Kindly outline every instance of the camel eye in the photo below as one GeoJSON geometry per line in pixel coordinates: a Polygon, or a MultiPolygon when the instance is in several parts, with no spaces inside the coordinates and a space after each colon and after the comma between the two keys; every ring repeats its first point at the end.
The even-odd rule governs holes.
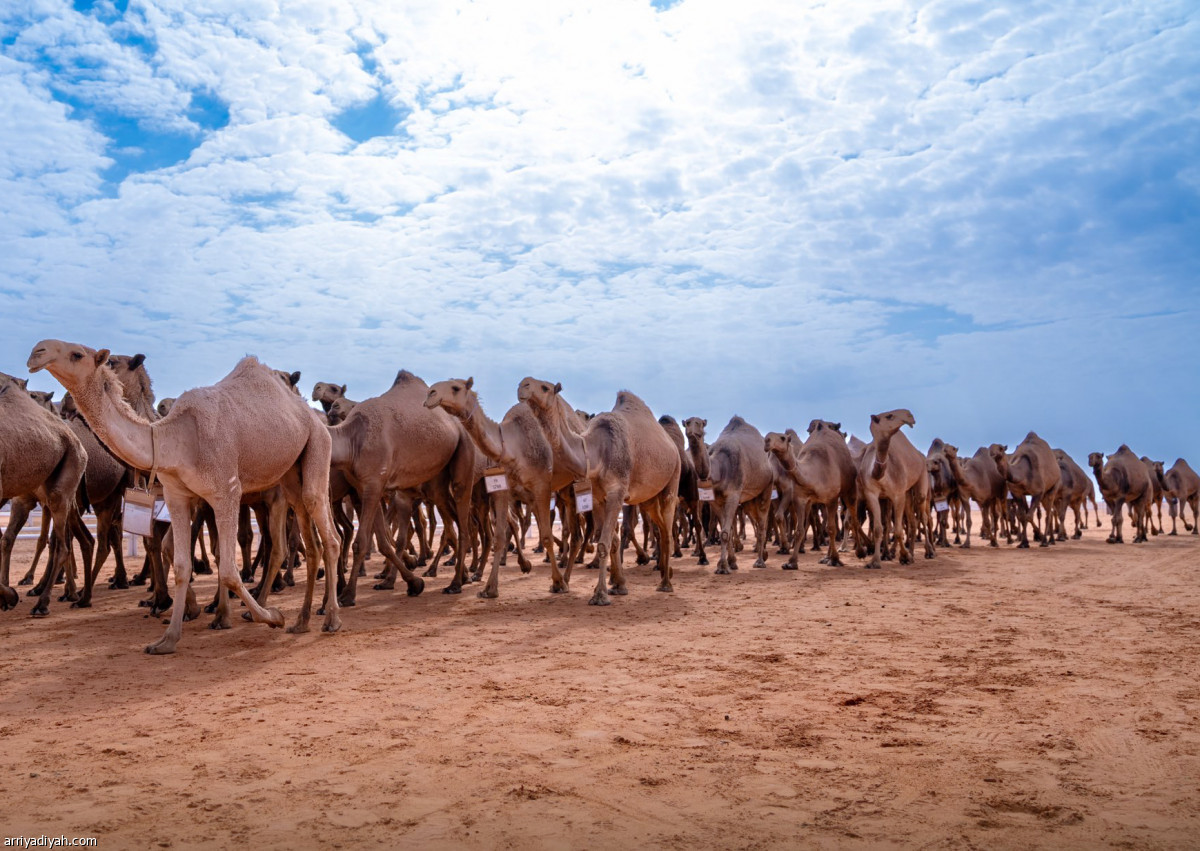
{"type": "Polygon", "coordinates": [[[71,361],[77,361],[82,360],[83,356],[81,352],[73,352],[71,355],[71,361]]]}

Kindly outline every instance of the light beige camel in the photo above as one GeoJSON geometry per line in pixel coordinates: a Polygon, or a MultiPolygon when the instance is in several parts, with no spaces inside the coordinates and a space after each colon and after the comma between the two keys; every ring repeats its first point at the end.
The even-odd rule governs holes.
{"type": "MultiPolygon", "coordinates": [[[[48,559],[38,601],[31,612],[35,617],[49,614],[49,597],[54,586],[55,577],[63,568],[73,577],[75,567],[71,539],[72,514],[76,511],[76,497],[87,461],[85,451],[74,433],[59,417],[43,408],[28,395],[23,386],[0,372],[0,503],[20,498],[37,499],[51,515],[56,542],[55,557],[48,559]]],[[[17,592],[9,585],[10,550],[5,545],[0,572],[0,609],[7,610],[18,602],[17,592]]]]}
{"type": "Polygon", "coordinates": [[[1183,516],[1185,530],[1200,536],[1200,477],[1183,458],[1178,458],[1172,467],[1162,474],[1160,482],[1165,496],[1170,502],[1170,514],[1172,521],[1172,535],[1177,535],[1176,516],[1183,516]],[[1185,506],[1190,507],[1193,513],[1193,522],[1189,525],[1183,512],[1185,506]]]}
{"type": "MultiPolygon", "coordinates": [[[[456,538],[462,543],[467,542],[473,491],[476,481],[477,450],[460,423],[444,411],[424,406],[430,388],[420,377],[402,369],[384,394],[361,401],[341,424],[327,428],[333,439],[332,465],[360,497],[359,526],[354,539],[353,563],[341,591],[342,606],[355,606],[358,579],[373,535],[388,564],[388,571],[375,588],[381,590],[394,588],[397,574],[406,582],[408,596],[418,596],[424,589],[424,580],[413,573],[405,555],[398,554],[388,534],[375,534],[384,531],[382,500],[387,491],[403,502],[397,513],[400,523],[399,540],[407,544],[411,527],[412,502],[421,486],[448,471],[455,507],[456,538]]],[[[460,552],[455,567],[455,577],[443,593],[460,593],[467,576],[465,553],[460,552]]]]}
{"type": "MultiPolygon", "coordinates": [[[[1089,494],[1093,494],[1094,506],[1094,489],[1090,479],[1082,469],[1064,450],[1056,448],[1053,453],[1060,469],[1062,485],[1055,507],[1057,522],[1057,535],[1059,540],[1066,540],[1066,514],[1068,510],[1073,510],[1075,523],[1072,539],[1081,539],[1083,529],[1087,528],[1087,501],[1089,494]]],[[[1101,525],[1097,510],[1097,526],[1101,525]]]]}
{"type": "Polygon", "coordinates": [[[683,423],[691,457],[701,479],[711,481],[714,497],[712,509],[719,526],[720,552],[715,574],[728,574],[737,569],[735,521],[739,507],[746,504],[756,533],[756,568],[765,568],[766,526],[774,480],[762,434],[741,417],[734,415],[711,447],[705,444],[706,420],[694,417],[685,419],[683,423]]]}
{"type": "MultiPolygon", "coordinates": [[[[189,518],[196,500],[203,499],[213,508],[220,534],[218,569],[220,588],[235,591],[255,619],[277,628],[285,624],[280,611],[263,609],[241,582],[235,557],[241,494],[264,490],[278,483],[294,495],[290,500],[304,535],[310,560],[305,605],[293,632],[307,630],[317,570],[318,543],[312,537],[314,521],[320,535],[326,569],[324,630],[333,632],[341,626],[334,589],[338,544],[330,513],[328,487],[330,442],[326,428],[300,398],[285,387],[272,370],[247,356],[217,385],[189,390],[179,397],[169,416],[152,424],[126,403],[115,371],[107,365],[109,352],[55,340],[45,340],[35,345],[27,363],[31,371],[46,369],[71,393],[79,410],[98,437],[117,457],[136,469],[154,470],[162,484],[166,503],[172,517],[189,518]]],[[[162,638],[145,649],[152,654],[172,653],[181,637],[185,598],[191,575],[190,523],[173,523],[175,598],[170,624],[162,638]]],[[[228,595],[220,594],[221,607],[212,627],[229,627],[228,595]]]]}
{"type": "Polygon", "coordinates": [[[704,549],[704,536],[695,465],[687,449],[685,436],[679,423],[670,415],[659,416],[659,422],[675,446],[681,461],[681,471],[676,518],[675,543],[673,557],[682,558],[681,543],[692,533],[695,537],[695,546],[692,553],[698,558],[699,565],[707,565],[708,561],[704,549]]]}
{"type": "MultiPolygon", "coordinates": [[[[681,466],[677,449],[641,398],[627,391],[619,391],[613,410],[591,417],[582,435],[568,427],[559,402],[560,385],[536,381],[537,387],[522,391],[551,435],[551,444],[561,447],[565,470],[589,482],[593,494],[599,577],[590,605],[610,605],[609,594],[624,595],[628,593],[621,560],[617,525],[623,504],[643,505],[658,534],[659,591],[671,592],[670,540],[677,499],[681,466]],[[606,574],[611,570],[611,588],[606,574]]],[[[573,558],[569,558],[563,581],[569,583],[573,558]]]]}
{"type": "Polygon", "coordinates": [[[1061,485],[1061,475],[1058,464],[1049,445],[1032,430],[1012,454],[1008,454],[1002,445],[994,444],[989,448],[999,472],[1003,475],[1016,504],[1020,535],[1018,548],[1030,547],[1027,525],[1033,522],[1036,538],[1040,537],[1040,546],[1047,547],[1054,543],[1054,507],[1061,485]],[[1043,514],[1043,530],[1037,529],[1036,512],[1040,506],[1043,514]]]}
{"type": "Polygon", "coordinates": [[[1114,454],[1108,456],[1107,462],[1101,452],[1090,452],[1088,461],[1104,499],[1112,515],[1112,528],[1107,543],[1124,543],[1122,506],[1129,505],[1131,523],[1135,526],[1134,544],[1147,541],[1147,518],[1150,508],[1150,501],[1153,490],[1149,472],[1146,467],[1127,445],[1122,444],[1114,454]]]}
{"type": "Polygon", "coordinates": [[[1152,513],[1148,515],[1148,520],[1150,533],[1154,535],[1161,534],[1164,529],[1162,523],[1162,504],[1164,492],[1161,483],[1164,470],[1163,462],[1151,460],[1147,455],[1139,458],[1147,468],[1152,483],[1151,508],[1157,510],[1157,527],[1152,513]]]}
{"type": "MultiPolygon", "coordinates": [[[[899,430],[903,425],[914,426],[916,421],[907,409],[898,409],[872,416],[870,426],[873,441],[866,446],[858,462],[857,479],[859,499],[864,502],[871,520],[874,551],[867,568],[879,569],[885,555],[889,534],[894,534],[900,564],[911,563],[915,531],[909,517],[910,510],[918,523],[924,518],[926,559],[934,556],[929,527],[929,496],[930,490],[925,458],[899,430]],[[884,512],[885,502],[890,510],[884,512]]],[[[865,548],[859,547],[860,557],[865,554],[865,548]]]]}
{"type": "Polygon", "coordinates": [[[484,598],[497,598],[499,567],[509,541],[509,516],[513,493],[523,494],[530,502],[538,524],[539,540],[550,561],[552,574],[551,593],[566,592],[554,554],[554,541],[550,503],[553,479],[553,452],[548,439],[528,403],[519,402],[507,411],[502,421],[497,423],[486,416],[473,389],[473,378],[444,380],[431,386],[425,404],[429,408],[440,407],[459,420],[479,451],[504,469],[508,488],[495,494],[496,531],[493,540],[493,561],[486,585],[477,595],[484,598]]]}
{"type": "MultiPolygon", "coordinates": [[[[943,451],[964,501],[966,510],[966,537],[961,546],[970,549],[972,520],[969,500],[973,500],[979,505],[982,521],[981,535],[988,537],[991,547],[997,547],[1001,516],[1006,509],[1008,487],[987,447],[980,447],[972,457],[963,462],[959,457],[957,447],[946,444],[943,451]]],[[[1011,543],[1011,535],[1006,542],[1011,543]]]]}
{"type": "Polygon", "coordinates": [[[789,559],[783,569],[798,569],[798,558],[807,529],[810,507],[815,504],[823,505],[825,510],[828,542],[827,562],[832,566],[842,566],[837,550],[837,522],[839,501],[851,510],[857,505],[857,481],[856,468],[838,424],[817,419],[809,424],[809,437],[793,452],[793,442],[787,434],[769,432],[765,439],[765,449],[776,458],[790,480],[799,503],[789,559]]]}

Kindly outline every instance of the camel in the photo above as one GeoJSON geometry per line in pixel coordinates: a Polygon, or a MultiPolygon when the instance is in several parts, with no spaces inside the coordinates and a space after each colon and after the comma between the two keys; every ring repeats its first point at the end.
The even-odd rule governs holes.
{"type": "Polygon", "coordinates": [[[45,391],[27,390],[28,395],[40,406],[52,413],[58,413],[53,402],[54,391],[45,391]]]}
{"type": "MultiPolygon", "coordinates": [[[[1066,540],[1066,512],[1073,509],[1075,524],[1072,539],[1082,538],[1082,530],[1087,527],[1087,500],[1090,494],[1095,508],[1094,489],[1091,480],[1071,457],[1063,449],[1052,449],[1060,470],[1062,486],[1055,508],[1058,530],[1058,540],[1066,540]]],[[[1101,525],[1097,509],[1097,526],[1101,525]]]]}
{"type": "Polygon", "coordinates": [[[346,385],[340,385],[332,383],[321,382],[317,382],[314,387],[311,397],[312,401],[320,402],[323,411],[327,414],[336,399],[344,397],[346,392],[346,385]]]}
{"type": "MultiPolygon", "coordinates": [[[[477,451],[460,423],[443,410],[425,407],[429,388],[422,379],[404,369],[399,371],[391,387],[383,394],[360,402],[340,425],[327,427],[333,439],[332,463],[335,472],[341,472],[361,501],[359,526],[353,544],[353,562],[340,597],[343,607],[356,604],[357,581],[373,535],[389,565],[387,575],[374,587],[379,590],[394,588],[397,573],[405,580],[408,596],[418,596],[424,590],[424,580],[412,573],[406,557],[398,554],[387,534],[376,535],[383,527],[382,499],[388,490],[399,503],[400,540],[407,544],[416,490],[449,469],[456,510],[457,540],[467,542],[476,475],[477,451]]],[[[460,551],[455,567],[455,577],[443,593],[460,593],[467,576],[465,559],[460,551]]]]}
{"type": "Polygon", "coordinates": [[[764,448],[776,458],[790,479],[799,502],[790,557],[783,569],[798,569],[798,557],[807,528],[809,509],[814,503],[825,507],[828,543],[827,562],[832,566],[843,566],[837,551],[837,522],[839,501],[852,508],[857,503],[857,478],[855,466],[839,424],[817,419],[810,422],[808,439],[793,453],[793,443],[786,434],[771,432],[765,437],[764,448]]]}
{"type": "Polygon", "coordinates": [[[343,422],[349,414],[359,403],[344,397],[339,397],[332,402],[329,409],[326,414],[329,425],[337,425],[343,422]]]}
{"type": "MultiPolygon", "coordinates": [[[[567,425],[565,403],[560,406],[561,385],[532,379],[528,385],[523,380],[517,396],[531,403],[553,446],[561,450],[564,468],[580,479],[586,479],[592,490],[599,573],[596,587],[589,605],[610,605],[610,594],[623,595],[628,593],[621,563],[617,525],[623,504],[644,505],[658,535],[658,569],[661,575],[657,591],[671,592],[670,539],[677,501],[681,464],[676,447],[646,404],[630,391],[619,391],[612,411],[594,415],[581,435],[567,425]],[[611,588],[605,583],[611,570],[611,588]]],[[[569,585],[572,556],[563,576],[569,585]]]]}
{"type": "MultiPolygon", "coordinates": [[[[52,516],[57,555],[48,560],[38,600],[31,613],[36,617],[49,614],[49,599],[57,573],[65,567],[70,578],[75,572],[74,557],[71,542],[72,513],[76,511],[76,497],[87,462],[85,450],[73,431],[59,417],[43,408],[28,395],[23,383],[19,384],[6,375],[0,374],[0,503],[20,497],[37,499],[52,516]]],[[[6,540],[0,567],[0,610],[10,609],[18,603],[17,593],[9,584],[10,549],[6,540]]]]}
{"type": "MultiPolygon", "coordinates": [[[[939,438],[934,438],[926,455],[927,469],[930,477],[931,499],[937,518],[936,544],[947,548],[950,544],[948,539],[949,517],[952,508],[956,511],[961,502],[961,496],[958,491],[957,484],[949,467],[949,463],[945,453],[946,443],[939,438]]],[[[955,519],[955,544],[960,542],[957,534],[958,524],[955,519]]]]}
{"type": "Polygon", "coordinates": [[[708,561],[703,545],[702,506],[699,500],[697,483],[698,479],[694,463],[686,447],[686,439],[682,429],[674,417],[667,415],[659,416],[659,422],[670,438],[680,456],[681,470],[676,520],[678,528],[675,538],[676,542],[673,557],[682,558],[679,541],[686,538],[689,531],[695,535],[695,546],[692,553],[698,558],[699,565],[707,565],[708,561]]]}
{"type": "MultiPolygon", "coordinates": [[[[478,597],[493,598],[498,597],[498,571],[509,537],[509,512],[512,492],[528,493],[538,526],[540,543],[550,560],[552,575],[551,593],[566,592],[555,558],[550,500],[553,489],[553,450],[534,413],[527,402],[519,402],[508,410],[501,422],[497,423],[486,416],[473,389],[473,378],[444,380],[431,386],[424,405],[428,408],[440,407],[459,420],[479,451],[503,468],[509,488],[497,493],[496,510],[497,527],[493,547],[493,563],[485,588],[478,593],[478,597]]],[[[527,563],[522,563],[522,571],[528,572],[527,563]]]]}
{"type": "Polygon", "coordinates": [[[991,547],[998,547],[997,537],[1000,524],[1000,517],[1006,506],[1007,494],[1007,484],[997,468],[988,448],[980,447],[974,455],[965,461],[959,459],[957,447],[946,444],[943,451],[961,495],[966,503],[966,536],[961,548],[970,548],[970,543],[972,521],[969,500],[973,500],[979,505],[983,524],[981,534],[987,536],[991,547]]]}
{"type": "Polygon", "coordinates": [[[701,479],[710,480],[714,491],[713,510],[720,527],[720,553],[715,574],[727,574],[737,569],[735,549],[735,521],[739,507],[749,503],[750,516],[756,532],[756,568],[765,568],[766,524],[774,482],[762,434],[742,418],[734,415],[711,446],[706,446],[704,439],[705,420],[694,418],[685,419],[684,426],[689,442],[689,452],[701,479]]]}
{"type": "Polygon", "coordinates": [[[160,418],[165,417],[170,411],[176,401],[174,397],[166,397],[158,402],[155,410],[159,417],[160,418]]]}
{"type": "MultiPolygon", "coordinates": [[[[312,535],[314,522],[322,543],[326,573],[324,631],[340,629],[335,583],[338,544],[330,513],[328,480],[331,439],[316,414],[269,369],[250,356],[243,359],[216,385],[190,390],[179,396],[169,415],[153,424],[127,404],[119,382],[121,371],[109,366],[109,351],[51,339],[36,343],[27,363],[31,371],[47,370],[71,393],[82,416],[112,453],[133,468],[152,471],[161,481],[168,510],[174,518],[190,518],[193,504],[201,498],[214,509],[220,540],[218,575],[221,588],[235,592],[256,621],[282,628],[285,619],[280,611],[261,607],[240,580],[235,554],[241,495],[283,484],[303,532],[310,559],[306,596],[299,620],[290,631],[307,631],[317,571],[318,546],[312,535]]],[[[191,574],[189,523],[172,524],[175,597],[170,623],[162,638],[146,647],[147,654],[173,654],[181,637],[186,596],[191,574]]],[[[223,592],[213,628],[229,628],[228,596],[223,592]]]]}
{"type": "Polygon", "coordinates": [[[871,561],[865,567],[872,569],[880,569],[889,527],[894,535],[898,549],[898,558],[901,565],[912,561],[913,530],[909,528],[908,513],[911,507],[918,521],[923,520],[925,532],[925,558],[934,558],[932,541],[929,532],[929,482],[925,459],[899,430],[904,425],[915,426],[913,415],[906,409],[898,409],[872,416],[870,426],[872,438],[859,459],[857,472],[859,499],[865,502],[871,519],[874,550],[871,561]],[[891,507],[889,512],[882,511],[885,499],[891,507]]]}
{"type": "Polygon", "coordinates": [[[1032,430],[1010,456],[1001,444],[994,444],[989,448],[998,470],[1004,477],[1017,506],[1017,519],[1020,529],[1019,549],[1030,547],[1026,524],[1033,523],[1036,539],[1040,533],[1040,546],[1047,547],[1054,543],[1054,505],[1061,487],[1061,475],[1058,464],[1049,445],[1032,430]],[[1044,515],[1044,530],[1038,530],[1035,513],[1040,506],[1044,515]]]}
{"type": "Polygon", "coordinates": [[[1164,492],[1160,481],[1163,475],[1163,461],[1154,461],[1147,456],[1143,456],[1139,459],[1146,466],[1151,478],[1152,488],[1151,507],[1157,509],[1157,528],[1154,524],[1154,516],[1148,514],[1150,533],[1156,535],[1161,534],[1163,530],[1161,511],[1164,492]]]}
{"type": "Polygon", "coordinates": [[[1170,514],[1172,521],[1172,535],[1177,535],[1176,516],[1183,516],[1185,530],[1194,535],[1200,535],[1200,477],[1183,458],[1178,458],[1172,467],[1160,476],[1160,481],[1164,494],[1170,502],[1170,514]],[[1190,506],[1193,513],[1193,522],[1189,525],[1183,512],[1185,506],[1190,506]]]}
{"type": "Polygon", "coordinates": [[[1098,452],[1090,452],[1088,462],[1093,471],[1096,481],[1112,515],[1112,526],[1107,543],[1124,543],[1122,506],[1128,504],[1132,523],[1135,528],[1134,544],[1148,541],[1146,521],[1150,510],[1150,501],[1153,490],[1150,474],[1147,468],[1126,444],[1122,444],[1114,454],[1108,456],[1106,464],[1103,454],[1098,452]]]}

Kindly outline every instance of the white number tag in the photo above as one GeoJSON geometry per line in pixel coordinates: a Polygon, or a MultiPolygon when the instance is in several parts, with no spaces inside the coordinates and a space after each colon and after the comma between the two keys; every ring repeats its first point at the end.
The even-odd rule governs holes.
{"type": "Polygon", "coordinates": [[[485,471],[485,485],[487,493],[493,493],[507,491],[509,487],[503,468],[495,467],[485,471]]]}
{"type": "Polygon", "coordinates": [[[935,508],[937,512],[947,511],[949,508],[949,502],[944,500],[940,500],[935,503],[935,508]]]}
{"type": "Polygon", "coordinates": [[[133,535],[148,536],[153,535],[153,511],[154,501],[152,496],[145,492],[129,489],[126,494],[124,510],[124,531],[133,535]]]}
{"type": "Polygon", "coordinates": [[[702,480],[698,482],[698,497],[701,502],[710,502],[715,500],[715,495],[713,485],[711,480],[702,480]]]}
{"type": "Polygon", "coordinates": [[[777,489],[773,489],[771,493],[771,499],[776,501],[779,497],[779,493],[777,489]]]}
{"type": "Polygon", "coordinates": [[[593,510],[593,496],[589,482],[584,480],[575,482],[573,487],[576,503],[576,511],[580,513],[589,512],[593,510]]]}
{"type": "Polygon", "coordinates": [[[158,499],[155,503],[153,516],[155,521],[162,522],[171,522],[171,516],[169,510],[164,501],[158,499]]]}

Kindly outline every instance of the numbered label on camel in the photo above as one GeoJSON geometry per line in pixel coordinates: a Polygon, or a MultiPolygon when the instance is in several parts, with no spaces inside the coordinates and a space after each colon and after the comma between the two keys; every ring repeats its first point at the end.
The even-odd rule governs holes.
{"type": "Polygon", "coordinates": [[[126,533],[143,536],[149,536],[153,534],[153,513],[155,505],[155,497],[150,491],[133,488],[128,488],[125,495],[123,528],[126,533]]]}
{"type": "Polygon", "coordinates": [[[591,489],[590,483],[583,481],[576,481],[573,487],[576,503],[576,510],[580,513],[593,511],[593,495],[591,489]]]}
{"type": "Polygon", "coordinates": [[[935,503],[935,510],[939,512],[945,511],[949,510],[949,502],[944,500],[940,500],[935,503]]]}
{"type": "Polygon", "coordinates": [[[698,482],[698,490],[699,500],[703,502],[710,502],[715,500],[715,495],[712,480],[702,480],[698,482]]]}
{"type": "Polygon", "coordinates": [[[509,488],[506,475],[502,467],[494,467],[488,469],[485,473],[485,485],[487,493],[494,493],[508,490],[509,488]]]}

